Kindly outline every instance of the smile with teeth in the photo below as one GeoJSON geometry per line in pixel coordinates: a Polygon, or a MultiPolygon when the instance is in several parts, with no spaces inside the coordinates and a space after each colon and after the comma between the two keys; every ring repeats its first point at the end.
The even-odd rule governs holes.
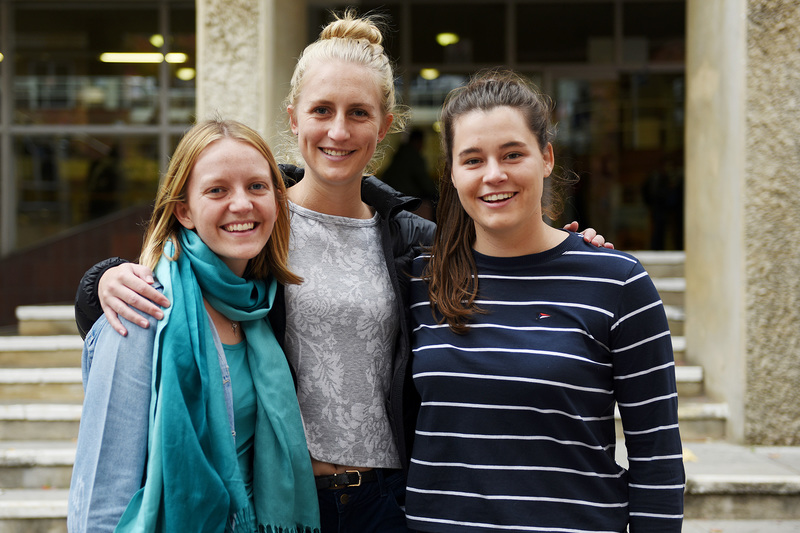
{"type": "Polygon", "coordinates": [[[347,155],[352,152],[351,151],[345,150],[336,150],[324,148],[320,148],[321,151],[326,154],[332,156],[343,156],[347,155]]]}
{"type": "Polygon", "coordinates": [[[496,202],[505,200],[513,197],[516,193],[512,193],[504,193],[490,194],[480,197],[485,202],[496,202]]]}
{"type": "Polygon", "coordinates": [[[230,224],[223,226],[223,230],[230,232],[242,232],[251,230],[255,227],[255,223],[251,222],[247,222],[245,223],[236,223],[230,224]]]}

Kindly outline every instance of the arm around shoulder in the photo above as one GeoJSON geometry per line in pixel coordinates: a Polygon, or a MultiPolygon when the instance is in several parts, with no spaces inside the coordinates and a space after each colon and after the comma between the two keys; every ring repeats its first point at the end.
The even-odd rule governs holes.
{"type": "Polygon", "coordinates": [[[97,283],[104,273],[110,268],[128,262],[118,257],[112,257],[96,264],[89,269],[84,275],[79,284],[75,300],[75,315],[77,327],[82,338],[84,338],[93,325],[103,313],[98,297],[97,283]]]}

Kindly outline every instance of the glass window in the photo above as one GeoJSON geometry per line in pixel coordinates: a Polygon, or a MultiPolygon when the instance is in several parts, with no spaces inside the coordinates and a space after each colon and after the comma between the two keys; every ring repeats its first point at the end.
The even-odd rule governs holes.
{"type": "Polygon", "coordinates": [[[505,4],[477,4],[465,3],[457,4],[417,3],[411,5],[411,18],[413,22],[413,37],[411,45],[412,54],[411,61],[420,64],[467,65],[471,63],[486,64],[501,64],[505,62],[505,29],[506,8],[505,4]]]}
{"type": "Polygon", "coordinates": [[[19,136],[14,139],[14,149],[18,203],[17,216],[18,242],[30,245],[77,224],[133,206],[152,202],[157,189],[159,174],[157,143],[155,137],[120,137],[87,135],[19,136]]]}
{"type": "Polygon", "coordinates": [[[170,52],[186,55],[186,60],[179,63],[169,63],[170,76],[169,105],[169,122],[174,123],[192,123],[196,110],[196,67],[195,9],[188,7],[175,7],[170,10],[171,37],[170,52]]]}
{"type": "Polygon", "coordinates": [[[152,37],[159,32],[158,13],[155,7],[136,9],[109,8],[105,5],[76,9],[20,5],[15,14],[15,73],[14,94],[15,122],[19,124],[143,124],[157,122],[159,47],[152,42],[152,37]],[[107,54],[157,54],[149,56],[115,56],[107,54]]]}
{"type": "Polygon", "coordinates": [[[669,2],[640,2],[623,4],[623,61],[627,63],[658,62],[685,62],[685,1],[669,2]]]}
{"type": "Polygon", "coordinates": [[[516,28],[517,41],[516,45],[517,61],[524,63],[612,63],[614,59],[614,8],[612,3],[580,2],[538,3],[517,5],[516,28]]]}

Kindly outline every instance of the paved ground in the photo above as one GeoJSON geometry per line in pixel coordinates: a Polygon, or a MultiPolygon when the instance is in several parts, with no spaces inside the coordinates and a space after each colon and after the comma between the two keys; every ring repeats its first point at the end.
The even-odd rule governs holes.
{"type": "Polygon", "coordinates": [[[796,533],[800,532],[800,520],[775,521],[763,520],[685,520],[683,526],[682,533],[796,533]]]}

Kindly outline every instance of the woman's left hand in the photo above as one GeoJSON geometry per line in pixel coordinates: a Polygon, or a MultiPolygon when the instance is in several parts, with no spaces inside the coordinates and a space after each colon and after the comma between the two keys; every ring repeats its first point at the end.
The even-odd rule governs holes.
{"type": "MultiPolygon", "coordinates": [[[[611,249],[614,249],[614,245],[610,242],[606,242],[605,238],[592,228],[587,228],[582,233],[584,240],[588,243],[592,244],[597,247],[603,247],[611,249]]],[[[563,229],[574,232],[578,232],[579,226],[578,221],[574,221],[566,225],[565,225],[563,229]]]]}

